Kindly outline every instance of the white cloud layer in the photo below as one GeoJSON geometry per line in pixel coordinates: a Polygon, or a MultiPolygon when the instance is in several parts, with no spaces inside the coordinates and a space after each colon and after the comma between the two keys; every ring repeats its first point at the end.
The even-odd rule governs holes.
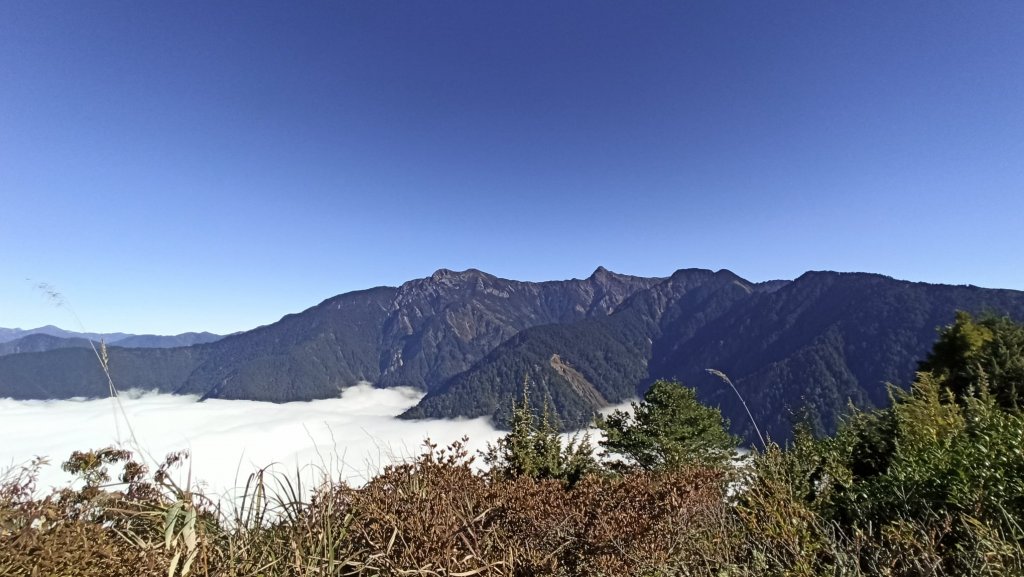
{"type": "MultiPolygon", "coordinates": [[[[209,493],[221,495],[243,484],[251,471],[274,464],[274,470],[293,476],[297,468],[303,470],[304,483],[320,479],[326,469],[336,478],[358,485],[391,462],[418,454],[426,437],[443,446],[468,434],[474,452],[500,436],[487,419],[402,421],[394,417],[418,402],[422,394],[412,389],[375,389],[366,384],[346,389],[338,399],[280,404],[213,399],[198,403],[196,397],[159,394],[121,395],[124,412],[150,465],[172,451],[189,449],[193,479],[204,483],[209,493]]],[[[113,400],[18,401],[0,398],[0,472],[39,456],[48,457],[51,463],[42,470],[40,489],[67,482],[68,478],[58,467],[73,451],[95,449],[119,443],[130,449],[128,429],[113,400]]]]}

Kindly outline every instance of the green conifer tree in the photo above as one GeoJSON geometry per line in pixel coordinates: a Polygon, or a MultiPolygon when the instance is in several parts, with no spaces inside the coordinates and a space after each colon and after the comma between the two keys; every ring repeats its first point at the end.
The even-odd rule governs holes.
{"type": "Polygon", "coordinates": [[[727,433],[728,422],[717,409],[704,406],[697,400],[694,389],[685,387],[676,381],[658,380],[649,389],[641,403],[632,403],[632,414],[619,410],[606,417],[598,417],[594,425],[604,433],[605,438],[600,443],[606,455],[620,457],[619,466],[626,468],[634,467],[647,470],[668,470],[690,465],[717,466],[725,464],[733,455],[739,439],[727,433]]]}

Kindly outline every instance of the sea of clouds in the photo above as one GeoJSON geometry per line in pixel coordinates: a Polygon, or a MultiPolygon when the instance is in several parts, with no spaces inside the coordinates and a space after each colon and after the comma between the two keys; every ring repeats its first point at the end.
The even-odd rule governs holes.
{"type": "Polygon", "coordinates": [[[199,403],[197,397],[149,393],[124,395],[115,399],[33,401],[0,400],[0,476],[40,455],[50,461],[41,471],[39,489],[44,490],[71,480],[58,466],[74,451],[118,445],[141,454],[149,466],[162,460],[166,454],[184,449],[192,453],[189,465],[182,469],[183,478],[199,484],[208,494],[226,496],[245,484],[249,474],[263,467],[294,478],[298,472],[306,486],[323,479],[324,473],[357,486],[365,482],[385,466],[420,454],[427,437],[442,447],[467,435],[473,454],[501,436],[488,419],[399,421],[396,416],[419,401],[423,393],[412,389],[376,389],[367,384],[346,388],[338,399],[278,404],[250,401],[210,399],[199,403]]]}

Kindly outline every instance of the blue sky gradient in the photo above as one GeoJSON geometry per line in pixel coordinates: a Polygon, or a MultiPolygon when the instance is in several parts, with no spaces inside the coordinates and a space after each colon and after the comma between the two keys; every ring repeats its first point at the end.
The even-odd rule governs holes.
{"type": "Polygon", "coordinates": [[[726,268],[752,280],[794,277],[807,270],[871,271],[910,280],[1024,289],[1024,2],[550,2],[132,2],[3,2],[0,11],[0,327],[27,328],[50,323],[73,329],[145,333],[230,332],[265,324],[339,293],[428,275],[437,268],[477,268],[506,277],[533,281],[588,276],[597,265],[637,275],[665,275],[684,267],[726,268]],[[81,318],[82,328],[33,286],[42,281],[59,289],[81,318]]]}

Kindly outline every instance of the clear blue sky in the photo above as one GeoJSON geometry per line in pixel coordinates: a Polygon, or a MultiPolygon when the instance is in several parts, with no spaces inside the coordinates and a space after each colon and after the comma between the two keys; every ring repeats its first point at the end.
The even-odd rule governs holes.
{"type": "Polygon", "coordinates": [[[46,281],[62,292],[88,330],[169,333],[196,330],[228,332],[265,324],[342,292],[425,276],[438,268],[475,268],[524,281],[588,276],[596,266],[639,275],[666,275],[682,267],[727,268],[749,279],[793,278],[806,270],[874,271],[910,280],[1024,289],[1024,2],[689,2],[432,2],[325,1],[321,2],[49,2],[0,2],[0,327],[75,326],[68,313],[48,302],[32,284],[46,281]]]}

